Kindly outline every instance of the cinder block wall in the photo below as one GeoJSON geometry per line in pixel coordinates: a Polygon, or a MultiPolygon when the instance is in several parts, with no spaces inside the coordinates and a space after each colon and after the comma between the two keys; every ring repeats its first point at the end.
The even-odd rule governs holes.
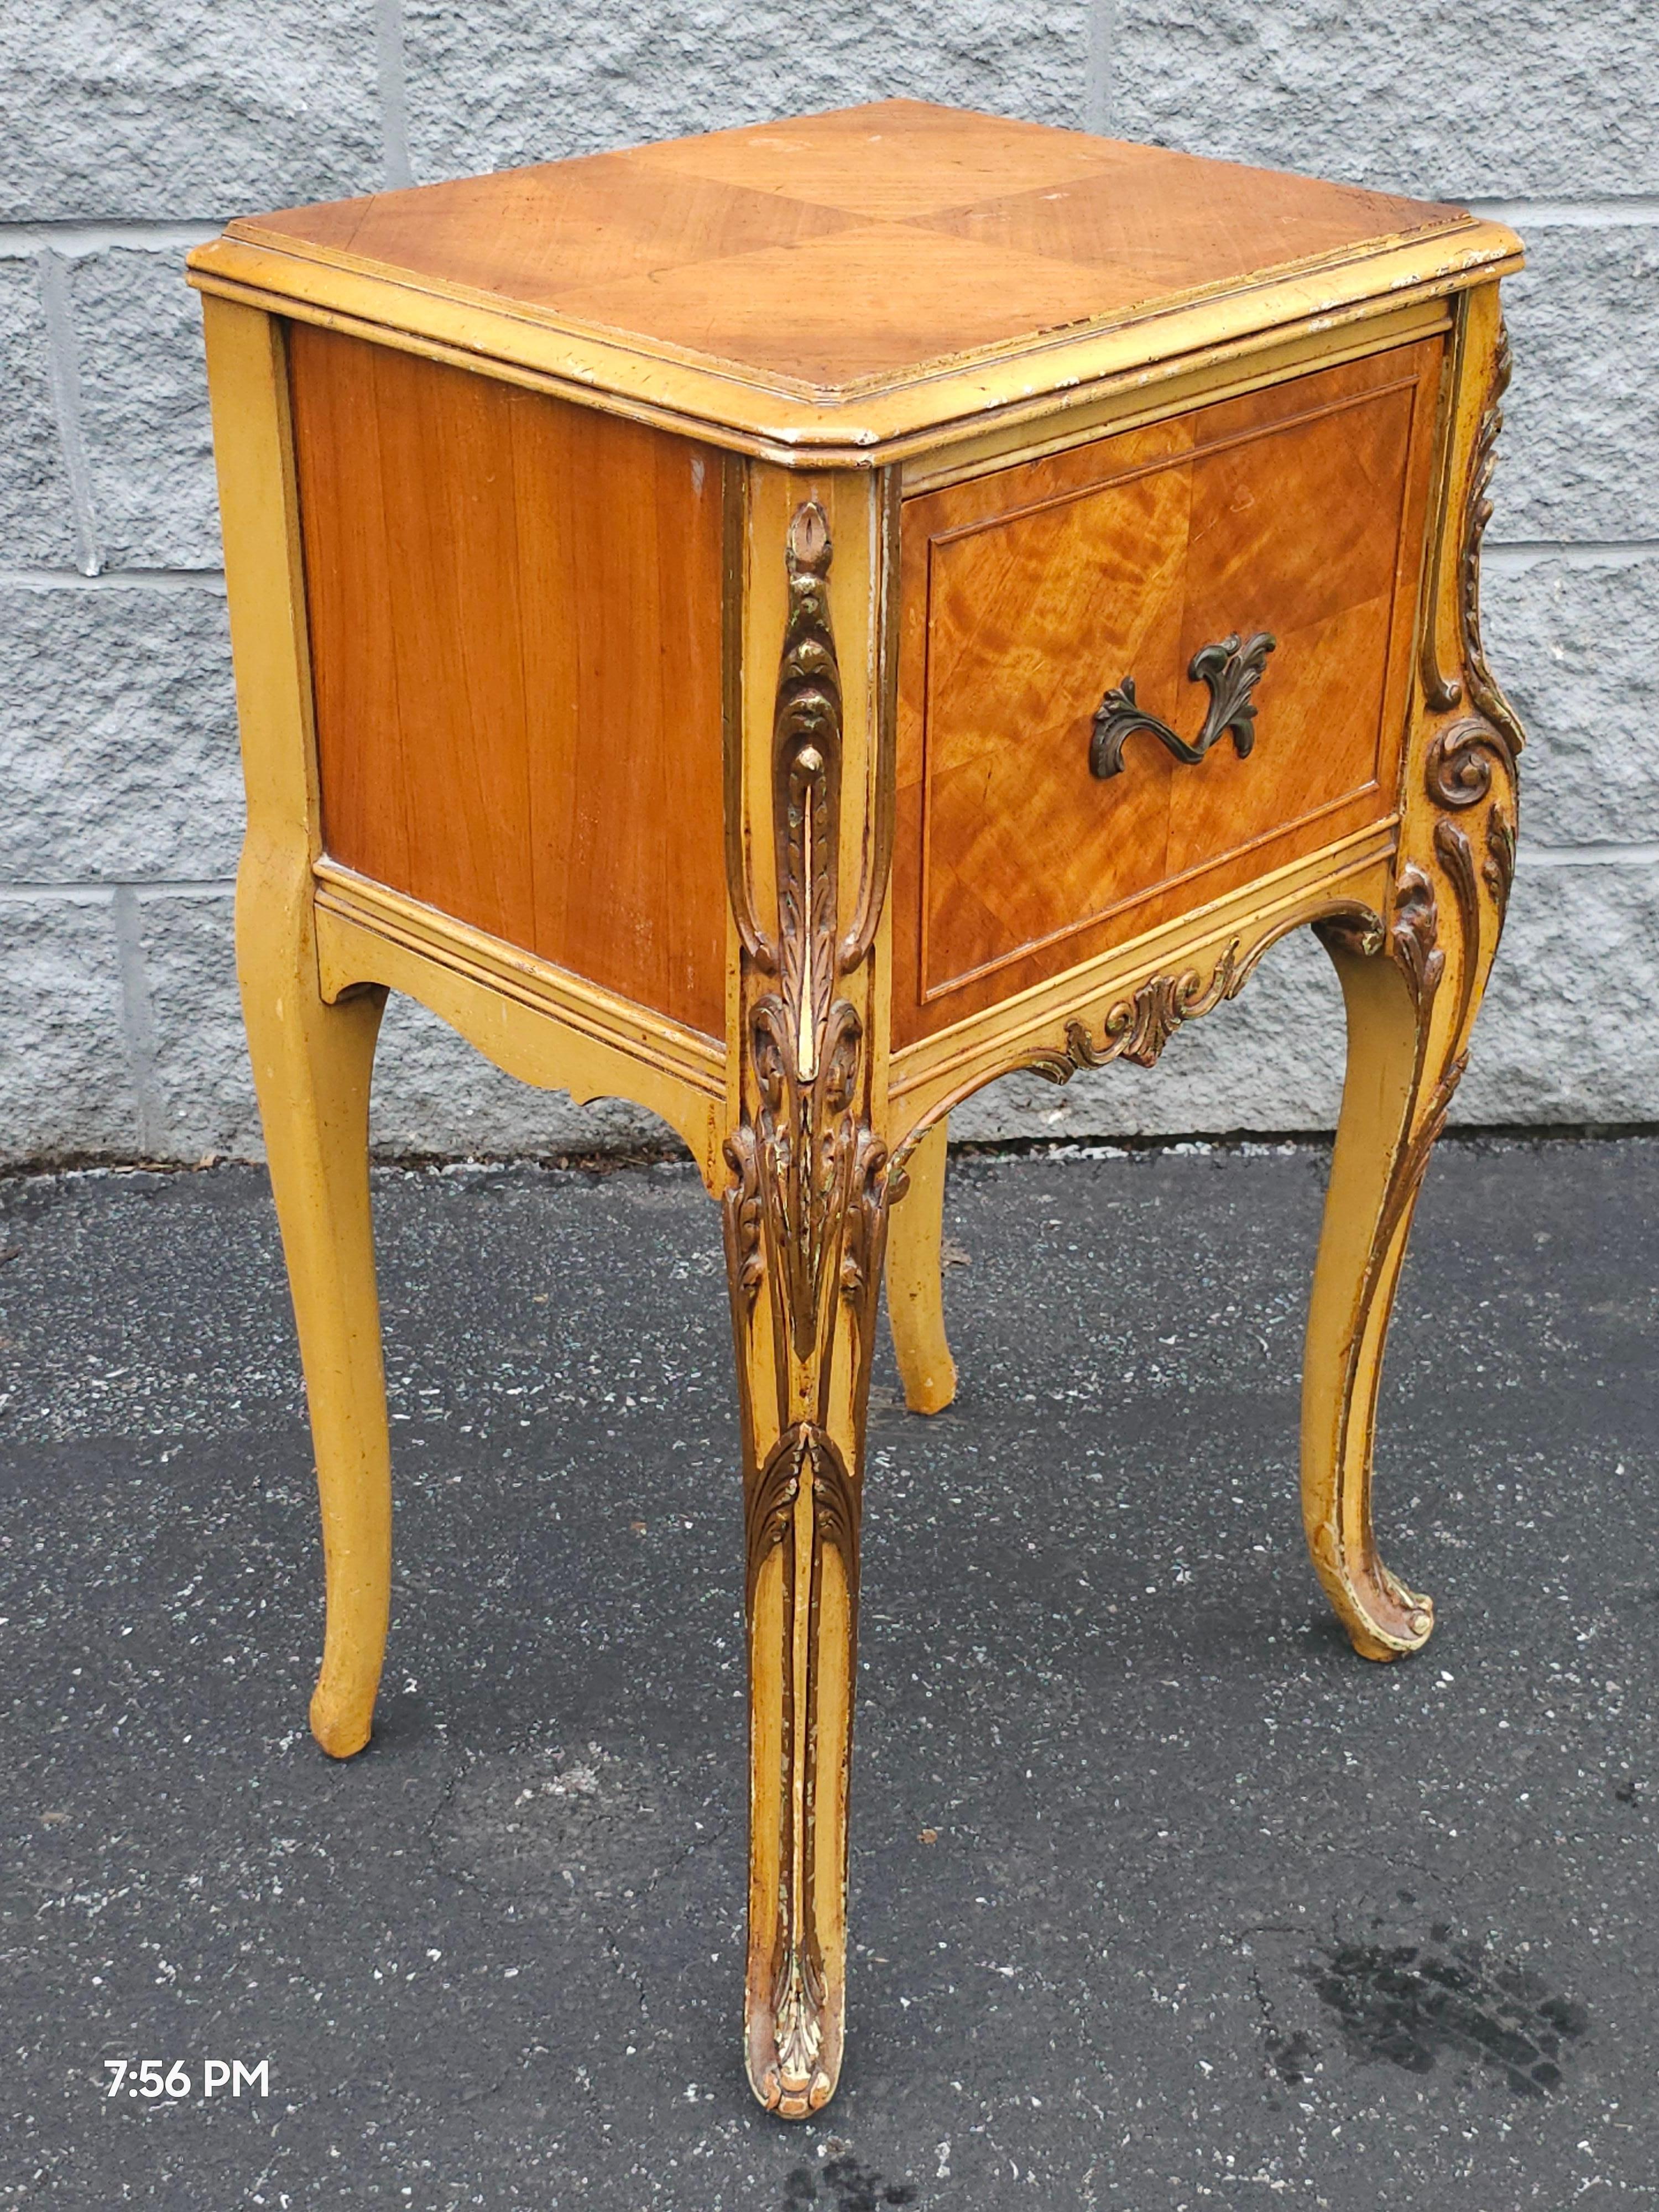
{"type": "MultiPolygon", "coordinates": [[[[1533,259],[1510,294],[1517,368],[1486,573],[1489,646],[1534,737],[1524,766],[1522,851],[1508,936],[1458,1111],[1474,1123],[1621,1123],[1659,1118],[1659,38],[1649,0],[828,0],[806,12],[771,0],[665,0],[653,10],[583,0],[9,0],[0,51],[0,1160],[190,1158],[258,1151],[231,971],[231,883],[240,832],[234,732],[196,301],[179,282],[182,250],[232,215],[902,92],[1472,204],[1517,226],[1533,259]]],[[[1155,1073],[1118,1068],[1060,1091],[1020,1079],[994,1087],[957,1118],[975,1137],[1313,1129],[1334,1119],[1340,1061],[1340,1006],[1322,954],[1305,936],[1281,947],[1241,1001],[1180,1036],[1155,1073]]],[[[389,1016],[376,1094],[376,1140],[386,1151],[550,1152],[639,1137],[647,1116],[518,1090],[413,1007],[389,1016]]]]}

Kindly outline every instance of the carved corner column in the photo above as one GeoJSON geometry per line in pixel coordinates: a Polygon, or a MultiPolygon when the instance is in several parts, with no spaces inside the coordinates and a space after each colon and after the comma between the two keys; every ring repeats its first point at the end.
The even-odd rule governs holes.
{"type": "Polygon", "coordinates": [[[1377,1555],[1370,1502],[1374,1420],[1387,1328],[1422,1176],[1466,1066],[1468,1042],[1505,917],[1516,856],[1517,762],[1524,734],[1487,666],[1480,636],[1479,567],[1510,356],[1494,285],[1464,295],[1442,439],[1442,526],[1428,579],[1390,912],[1372,923],[1331,922],[1319,931],[1341,979],[1348,1015],[1348,1067],[1309,1320],[1304,1388],[1302,1502],[1315,1569],[1358,1652],[1376,1660],[1417,1650],[1433,1629],[1433,1604],[1394,1577],[1377,1555]]]}
{"type": "Polygon", "coordinates": [[[746,1604],[751,1699],[750,1934],[745,1999],[747,2069],[757,2098],[785,2118],[805,2118],[828,2101],[840,2073],[844,2018],[848,1790],[854,1680],[864,1436],[890,1170],[884,1126],[888,949],[883,919],[892,837],[892,656],[884,603],[892,579],[896,483],[861,474],[808,480],[778,469],[732,463],[727,485],[729,564],[727,854],[736,983],[729,1002],[732,1079],[724,1219],[743,1433],[746,1604]]]}

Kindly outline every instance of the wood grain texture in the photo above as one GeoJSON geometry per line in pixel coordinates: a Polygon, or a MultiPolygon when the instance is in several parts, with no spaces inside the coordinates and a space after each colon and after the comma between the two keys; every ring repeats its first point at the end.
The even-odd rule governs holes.
{"type": "Polygon", "coordinates": [[[906,1045],[1189,908],[1394,811],[1442,343],[1431,338],[919,496],[904,506],[898,842],[895,880],[895,1042],[906,1045]],[[1208,694],[1187,674],[1200,647],[1260,629],[1279,641],[1258,691],[1257,743],[1245,760],[1224,740],[1197,767],[1179,763],[1150,732],[1129,738],[1122,774],[1103,783],[1089,772],[1091,720],[1106,690],[1133,676],[1139,704],[1191,738],[1203,720],[1208,694]]]}
{"type": "Polygon", "coordinates": [[[414,292],[509,307],[515,314],[613,333],[653,350],[725,364],[787,386],[830,393],[907,377],[952,356],[1046,343],[1058,331],[1126,320],[1177,300],[1470,224],[1457,209],[988,116],[898,100],[605,155],[250,218],[230,225],[228,239],[358,272],[392,272],[414,292]]]}
{"type": "Polygon", "coordinates": [[[720,456],[667,434],[331,333],[295,325],[290,349],[325,847],[342,864],[710,1036],[724,1031],[725,898],[721,865],[721,504],[720,456]]]}

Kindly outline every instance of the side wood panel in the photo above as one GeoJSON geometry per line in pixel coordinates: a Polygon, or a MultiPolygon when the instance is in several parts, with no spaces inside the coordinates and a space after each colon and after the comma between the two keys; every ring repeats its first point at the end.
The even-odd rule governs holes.
{"type": "Polygon", "coordinates": [[[722,527],[720,455],[680,437],[348,337],[295,323],[289,343],[326,851],[345,866],[711,1036],[723,1036],[725,927],[721,803],[722,527]]]}
{"type": "Polygon", "coordinates": [[[1395,811],[1443,343],[1437,336],[912,498],[904,505],[895,909],[894,1042],[913,1043],[1395,811]],[[1090,773],[1091,723],[1108,690],[1134,678],[1137,705],[1192,740],[1210,696],[1188,672],[1200,648],[1260,630],[1278,640],[1258,688],[1256,741],[1243,759],[1226,734],[1198,765],[1181,762],[1144,727],[1126,739],[1121,772],[1103,780],[1090,773]]]}

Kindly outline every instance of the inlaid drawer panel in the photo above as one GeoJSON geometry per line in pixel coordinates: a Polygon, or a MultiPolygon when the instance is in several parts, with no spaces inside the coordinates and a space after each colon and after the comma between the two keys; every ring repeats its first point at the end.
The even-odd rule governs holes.
{"type": "Polygon", "coordinates": [[[895,1020],[898,1042],[929,1033],[1274,866],[1297,858],[1394,811],[1443,343],[1437,337],[909,499],[904,507],[895,1020]]]}

